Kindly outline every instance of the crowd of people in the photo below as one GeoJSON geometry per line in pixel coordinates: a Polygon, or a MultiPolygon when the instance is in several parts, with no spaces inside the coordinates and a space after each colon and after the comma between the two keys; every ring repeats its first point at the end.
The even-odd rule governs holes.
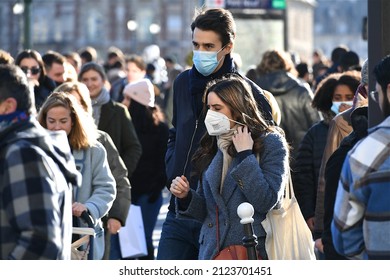
{"type": "Polygon", "coordinates": [[[281,202],[291,172],[294,191],[306,222],[312,233],[318,259],[390,259],[389,217],[390,177],[390,55],[375,63],[374,73],[368,73],[368,61],[343,45],[335,47],[328,62],[320,50],[314,51],[310,62],[293,60],[290,53],[276,49],[266,50],[258,62],[245,73],[238,70],[234,52],[236,26],[232,14],[224,9],[198,10],[191,25],[193,52],[191,66],[181,66],[174,57],[149,56],[156,53],[156,44],[144,50],[144,54],[126,54],[116,47],[109,48],[105,62],[99,60],[96,50],[89,46],[77,51],[62,54],[53,50],[43,53],[30,49],[23,50],[14,59],[7,51],[0,50],[0,259],[71,259],[72,227],[87,226],[85,215],[91,219],[94,228],[93,259],[122,260],[119,232],[125,225],[131,204],[140,205],[148,254],[138,259],[177,260],[213,259],[223,247],[240,244],[245,233],[236,213],[237,206],[246,201],[254,206],[254,233],[257,237],[258,257],[268,259],[265,243],[266,235],[261,223],[268,212],[281,202]],[[153,232],[162,203],[162,190],[170,190],[171,196],[156,255],[152,239],[153,232]],[[383,115],[383,123],[368,129],[368,99],[377,103],[383,115]],[[374,74],[376,81],[375,91],[368,94],[368,74],[374,74]]]}

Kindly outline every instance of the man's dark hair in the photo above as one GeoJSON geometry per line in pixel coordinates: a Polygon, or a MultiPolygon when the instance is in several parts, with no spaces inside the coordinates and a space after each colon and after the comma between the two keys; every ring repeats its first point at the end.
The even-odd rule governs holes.
{"type": "Polygon", "coordinates": [[[356,52],[352,51],[348,51],[342,55],[339,62],[339,66],[340,66],[342,71],[355,70],[360,70],[361,69],[359,56],[358,55],[356,52]]]}
{"type": "Polygon", "coordinates": [[[61,54],[57,52],[50,50],[49,51],[45,53],[42,57],[43,60],[45,65],[46,70],[48,70],[52,67],[53,63],[62,64],[64,64],[66,61],[66,57],[61,54]]]}
{"type": "Polygon", "coordinates": [[[298,77],[301,78],[302,78],[307,74],[309,73],[309,68],[307,63],[302,62],[302,63],[297,64],[296,67],[295,67],[298,73],[298,77]]]}
{"type": "Polygon", "coordinates": [[[11,97],[17,101],[17,108],[16,110],[24,112],[29,115],[33,113],[33,108],[30,89],[26,75],[22,71],[18,66],[12,65],[0,65],[0,102],[1,102],[11,97]]]}
{"type": "Polygon", "coordinates": [[[344,46],[338,46],[333,49],[331,55],[331,61],[338,64],[341,58],[348,50],[348,48],[344,46]]]}
{"type": "Polygon", "coordinates": [[[390,82],[390,55],[386,55],[381,61],[381,62],[376,65],[373,70],[373,73],[376,79],[377,83],[381,86],[383,93],[386,93],[387,87],[390,82]]]}
{"type": "Polygon", "coordinates": [[[217,33],[220,37],[223,47],[229,43],[234,41],[236,32],[236,27],[233,16],[230,11],[223,9],[210,9],[208,10],[202,11],[198,14],[196,16],[195,20],[192,22],[191,27],[192,32],[194,32],[194,29],[197,28],[204,31],[213,31],[217,33]]]}
{"type": "Polygon", "coordinates": [[[387,87],[390,83],[390,55],[387,55],[382,59],[380,63],[377,64],[374,68],[373,73],[375,77],[377,82],[380,86],[382,90],[383,98],[382,110],[385,117],[390,116],[390,101],[387,96],[387,87]]]}
{"type": "Polygon", "coordinates": [[[87,46],[79,51],[79,54],[81,58],[85,60],[85,62],[93,62],[97,61],[97,53],[96,49],[90,46],[87,46]]]}
{"type": "Polygon", "coordinates": [[[45,67],[44,62],[41,55],[38,51],[31,49],[26,49],[22,51],[16,56],[15,62],[15,66],[16,65],[20,66],[22,60],[26,58],[31,58],[37,61],[38,64],[40,68],[40,75],[38,80],[40,84],[44,84],[45,82],[46,71],[45,67]]]}

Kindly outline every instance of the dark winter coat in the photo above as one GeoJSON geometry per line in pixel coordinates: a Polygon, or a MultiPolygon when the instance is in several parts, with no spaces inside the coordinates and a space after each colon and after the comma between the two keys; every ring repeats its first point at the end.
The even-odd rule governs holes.
{"type": "Polygon", "coordinates": [[[325,147],[328,132],[329,124],[324,121],[320,121],[311,127],[305,135],[299,147],[295,164],[295,169],[292,173],[294,191],[303,215],[306,221],[309,218],[314,217],[319,173],[322,158],[325,147]]]}
{"type": "MultiPolygon", "coordinates": [[[[280,126],[285,132],[288,143],[292,146],[291,157],[295,159],[297,154],[299,145],[305,134],[312,125],[320,120],[320,116],[317,110],[312,107],[311,104],[313,97],[313,93],[291,74],[285,71],[278,71],[263,75],[258,75],[256,82],[260,87],[271,92],[274,96],[278,104],[281,111],[281,121],[280,126]]],[[[292,167],[294,167],[294,161],[292,161],[292,167]]]]}

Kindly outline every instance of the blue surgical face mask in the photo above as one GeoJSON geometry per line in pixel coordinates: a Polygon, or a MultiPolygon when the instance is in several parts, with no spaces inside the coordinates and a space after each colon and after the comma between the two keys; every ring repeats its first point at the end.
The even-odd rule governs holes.
{"type": "Polygon", "coordinates": [[[222,59],[223,57],[218,61],[217,56],[220,51],[224,49],[222,46],[221,50],[217,51],[200,51],[194,50],[193,53],[193,62],[197,70],[204,76],[208,76],[213,73],[222,59]]]}
{"type": "Polygon", "coordinates": [[[353,101],[333,101],[333,106],[332,104],[331,111],[334,111],[332,112],[336,113],[336,115],[340,113],[339,110],[341,104],[345,104],[350,106],[350,108],[353,104],[353,101]]]}

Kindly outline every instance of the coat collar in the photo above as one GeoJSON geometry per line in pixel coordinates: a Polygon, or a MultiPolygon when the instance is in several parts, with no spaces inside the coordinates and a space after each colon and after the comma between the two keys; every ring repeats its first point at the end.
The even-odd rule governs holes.
{"type": "Polygon", "coordinates": [[[218,151],[205,173],[205,177],[204,178],[210,187],[214,199],[219,207],[226,207],[223,205],[226,205],[230,199],[233,193],[237,188],[237,184],[230,174],[233,167],[237,165],[237,159],[234,157],[227,172],[227,174],[224,182],[223,191],[220,195],[221,172],[223,163],[223,155],[221,151],[218,151]]]}

